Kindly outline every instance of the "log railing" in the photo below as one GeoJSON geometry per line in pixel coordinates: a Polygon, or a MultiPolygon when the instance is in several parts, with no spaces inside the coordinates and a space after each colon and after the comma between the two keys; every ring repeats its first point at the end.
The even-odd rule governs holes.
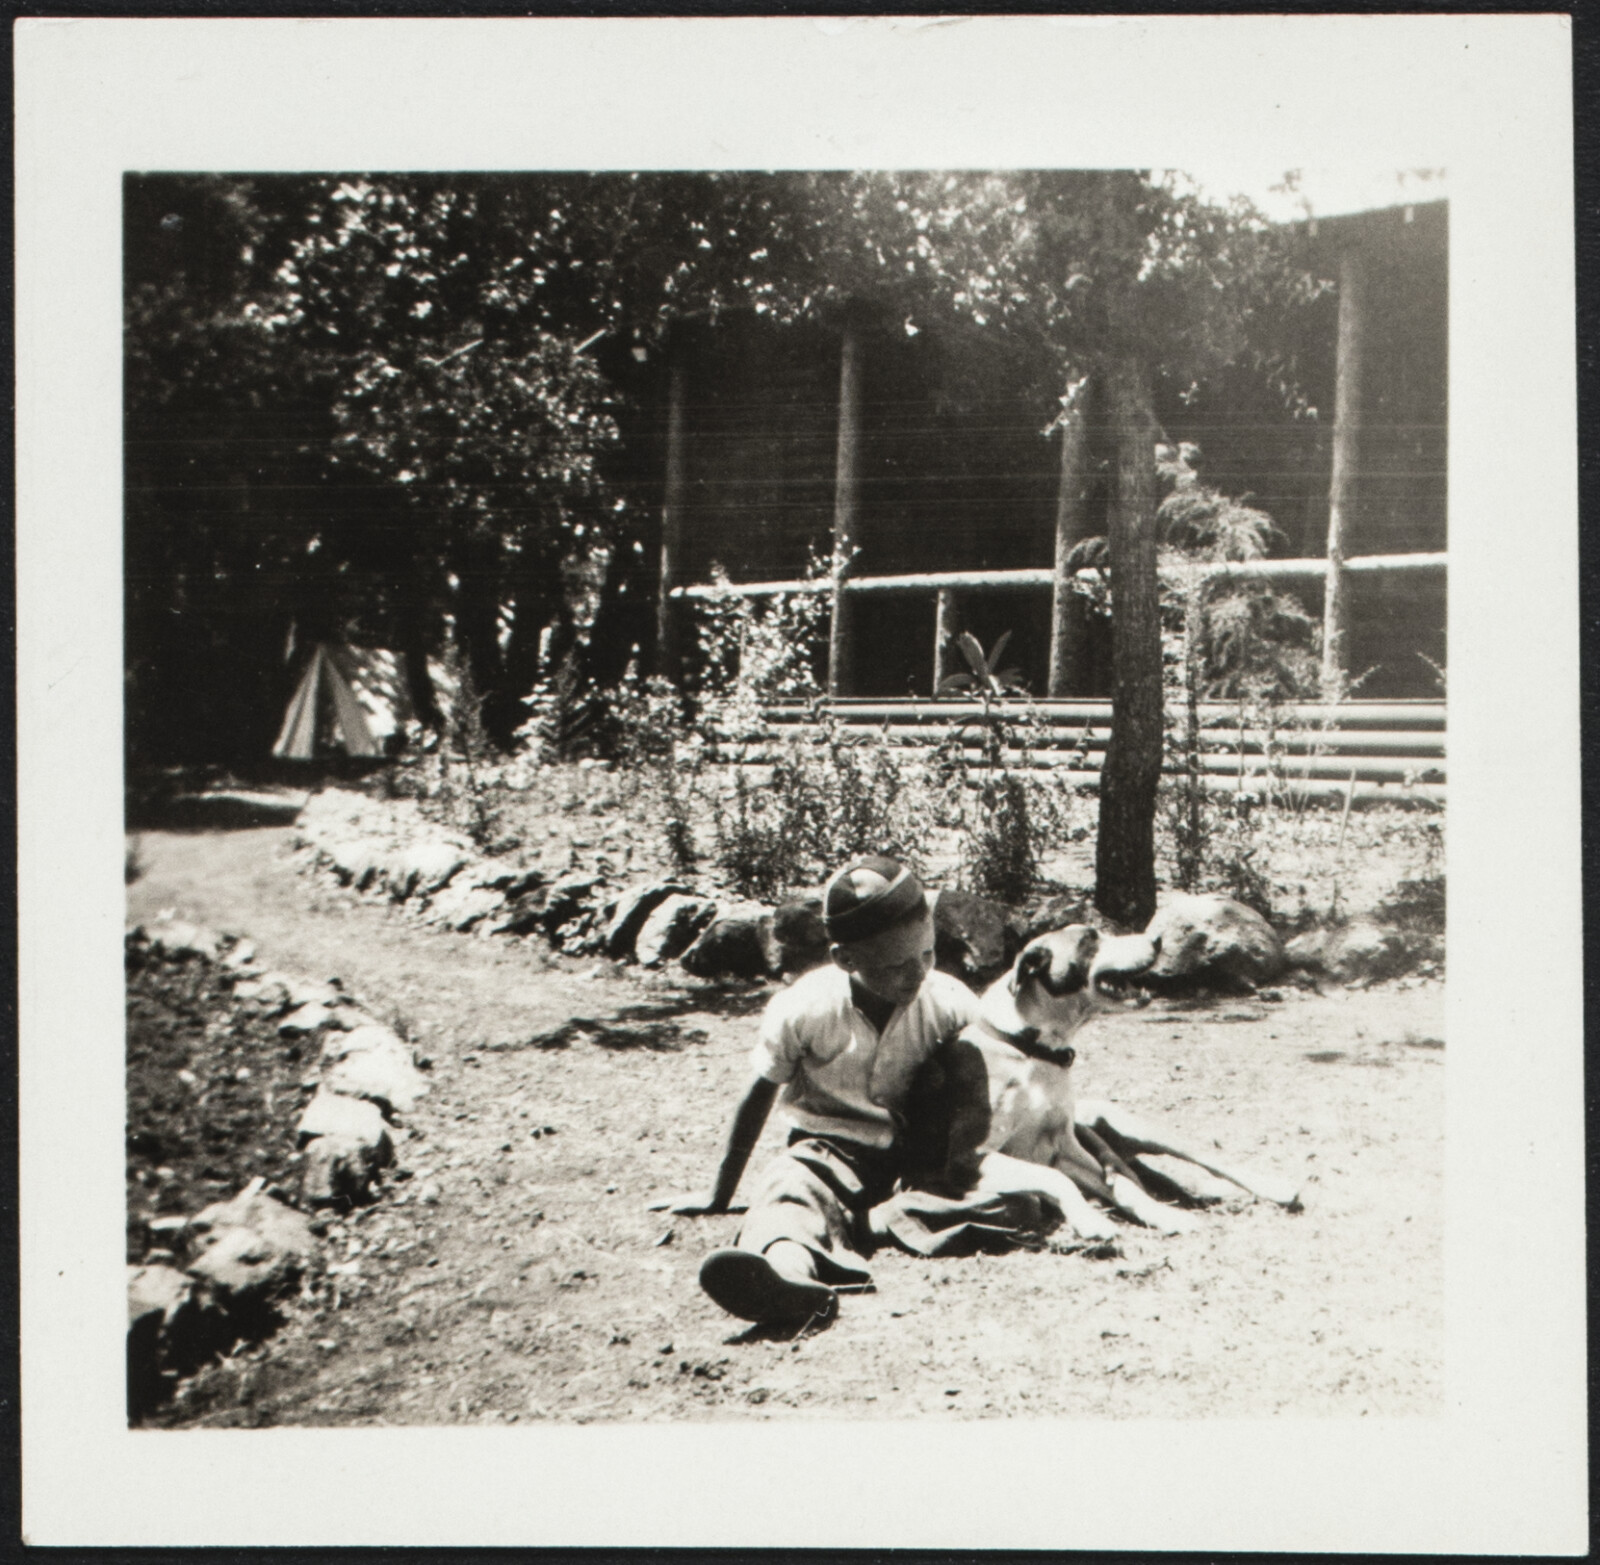
{"type": "MultiPolygon", "coordinates": [[[[830,634],[828,689],[835,697],[847,690],[850,682],[840,660],[848,647],[848,637],[839,633],[842,621],[838,611],[844,599],[864,594],[930,592],[937,595],[939,628],[933,652],[934,689],[946,671],[942,629],[955,622],[954,603],[958,592],[974,590],[1044,590],[1056,587],[1056,572],[1046,567],[1012,569],[909,573],[882,576],[832,577],[740,583],[724,582],[672,587],[668,593],[673,600],[756,598],[790,594],[831,594],[834,602],[834,633],[830,634]]],[[[1448,554],[1442,552],[1357,556],[1334,563],[1326,558],[1263,559],[1238,562],[1218,562],[1198,567],[1205,575],[1234,579],[1241,578],[1326,580],[1330,570],[1355,575],[1442,573],[1448,568],[1448,554]]],[[[1056,648],[1052,647],[1052,667],[1056,660],[1056,648]]]]}
{"type": "MultiPolygon", "coordinates": [[[[837,586],[845,593],[859,593],[1050,588],[1054,583],[1054,571],[1042,568],[915,573],[847,578],[837,586]]],[[[831,577],[742,583],[723,582],[675,587],[671,593],[674,598],[703,599],[834,592],[835,584],[831,577]]],[[[1200,568],[1208,575],[1278,579],[1325,577],[1329,563],[1321,557],[1214,563],[1200,568]]],[[[1345,571],[1359,574],[1441,572],[1447,569],[1448,555],[1442,552],[1352,557],[1341,564],[1345,571]]]]}
{"type": "MultiPolygon", "coordinates": [[[[1201,772],[1208,789],[1229,792],[1275,788],[1309,802],[1350,799],[1359,803],[1441,803],[1445,797],[1446,712],[1443,701],[1349,701],[1336,704],[1306,703],[1279,707],[1269,729],[1257,714],[1223,702],[1200,706],[1201,772]]],[[[981,732],[959,726],[982,714],[981,705],[967,701],[835,699],[817,707],[795,702],[767,709],[763,732],[720,736],[728,760],[761,767],[778,759],[788,741],[820,738],[824,714],[838,727],[885,741],[914,760],[955,739],[975,762],[983,753],[981,732]]],[[[1096,789],[1112,720],[1110,701],[1042,701],[1009,703],[1003,714],[1019,742],[1008,743],[1001,756],[1007,766],[1055,770],[1065,783],[1096,789]]]]}

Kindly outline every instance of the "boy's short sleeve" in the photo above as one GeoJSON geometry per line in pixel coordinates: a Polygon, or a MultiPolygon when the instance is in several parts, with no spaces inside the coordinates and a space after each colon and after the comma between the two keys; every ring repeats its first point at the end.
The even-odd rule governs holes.
{"type": "Polygon", "coordinates": [[[930,997],[933,1001],[939,1040],[945,1039],[978,1021],[981,1013],[981,1002],[969,987],[959,979],[936,969],[926,981],[930,997]]]}
{"type": "Polygon", "coordinates": [[[791,990],[776,995],[768,1003],[759,1028],[757,1041],[751,1052],[750,1060],[754,1073],[775,1084],[785,1084],[793,1078],[804,1050],[804,1044],[796,1029],[790,1006],[784,1003],[791,990]]]}

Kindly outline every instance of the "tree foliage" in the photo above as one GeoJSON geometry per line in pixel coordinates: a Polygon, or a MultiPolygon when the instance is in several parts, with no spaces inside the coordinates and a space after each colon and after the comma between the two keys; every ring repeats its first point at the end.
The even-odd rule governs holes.
{"type": "Polygon", "coordinates": [[[957,376],[1006,360],[1033,366],[1044,408],[1068,372],[1135,362],[1141,376],[1196,381],[1210,367],[1274,341],[1265,324],[1300,288],[1268,228],[1245,211],[1211,208],[1177,182],[1124,173],[1012,172],[130,177],[125,191],[129,736],[159,755],[193,744],[260,755],[294,673],[286,646],[348,635],[404,649],[422,715],[432,712],[425,662],[455,642],[483,696],[487,730],[504,743],[525,714],[520,699],[603,623],[601,642],[643,637],[659,487],[637,437],[677,332],[712,330],[730,312],[833,326],[864,306],[909,334],[934,329],[957,376]]]}

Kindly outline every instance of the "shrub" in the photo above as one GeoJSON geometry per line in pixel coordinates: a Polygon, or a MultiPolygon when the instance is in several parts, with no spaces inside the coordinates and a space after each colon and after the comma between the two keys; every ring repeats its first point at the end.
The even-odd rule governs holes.
{"type": "MultiPolygon", "coordinates": [[[[821,593],[791,593],[756,599],[728,595],[700,600],[689,685],[697,701],[699,722],[707,729],[745,735],[765,728],[766,709],[775,701],[814,700],[823,694],[816,677],[817,660],[824,641],[828,610],[827,596],[821,593]]],[[[716,566],[712,579],[726,584],[726,573],[716,566]]],[[[809,575],[824,567],[814,560],[809,575]]]]}
{"type": "Polygon", "coordinates": [[[970,804],[962,837],[962,879],[972,890],[1001,901],[1022,901],[1038,882],[1041,856],[1039,836],[1030,807],[1029,791],[1022,777],[1004,772],[980,784],[970,804]]]}
{"type": "Polygon", "coordinates": [[[910,779],[901,758],[883,735],[851,737],[827,714],[819,714],[823,732],[811,746],[792,746],[789,764],[803,776],[806,814],[804,841],[806,854],[823,872],[850,858],[881,851],[912,862],[917,856],[909,816],[910,779]]]}
{"type": "Polygon", "coordinates": [[[937,695],[976,697],[981,711],[953,726],[933,754],[934,777],[947,791],[947,816],[959,831],[962,880],[970,889],[1002,901],[1023,901],[1037,886],[1045,853],[1065,822],[1058,789],[1042,787],[1025,769],[1038,724],[1037,714],[1026,700],[1026,686],[1016,670],[1000,667],[1011,632],[1002,633],[987,653],[970,633],[955,639],[969,670],[941,681],[937,695]],[[1008,763],[1008,753],[1016,751],[1022,770],[1008,763]],[[977,735],[979,756],[971,755],[970,739],[977,735]]]}
{"type": "MultiPolygon", "coordinates": [[[[443,730],[436,742],[423,741],[408,759],[396,763],[384,785],[386,793],[415,798],[424,817],[466,833],[480,850],[493,854],[508,852],[520,846],[520,839],[504,831],[508,787],[504,759],[493,744],[482,721],[483,698],[478,692],[465,659],[451,646],[445,655],[446,681],[453,693],[443,730]]],[[[411,737],[420,739],[420,730],[413,726],[411,737]]]]}
{"type": "Polygon", "coordinates": [[[798,882],[804,869],[804,824],[810,805],[805,775],[785,761],[777,762],[768,788],[752,790],[741,767],[733,767],[731,799],[713,798],[715,862],[733,888],[745,896],[768,901],[798,882]]]}
{"type": "Polygon", "coordinates": [[[625,779],[631,779],[635,796],[644,793],[649,799],[648,823],[659,827],[663,848],[674,874],[686,876],[693,872],[699,857],[692,825],[704,753],[690,727],[682,695],[670,681],[660,676],[641,677],[636,660],[631,659],[620,682],[602,694],[606,715],[603,733],[605,749],[625,779]]]}

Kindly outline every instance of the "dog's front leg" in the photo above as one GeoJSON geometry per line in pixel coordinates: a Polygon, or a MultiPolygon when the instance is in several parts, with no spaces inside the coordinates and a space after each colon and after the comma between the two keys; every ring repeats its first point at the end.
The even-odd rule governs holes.
{"type": "Polygon", "coordinates": [[[1180,1234],[1194,1231],[1197,1219],[1155,1198],[1142,1186],[1132,1166],[1095,1131],[1079,1122],[1061,1144],[1056,1155],[1056,1166],[1088,1191],[1109,1202],[1117,1211],[1141,1224],[1167,1234],[1180,1234]]]}
{"type": "Polygon", "coordinates": [[[1298,1190],[1286,1182],[1271,1176],[1235,1169],[1230,1170],[1175,1145],[1160,1131],[1129,1111],[1104,1101],[1079,1100],[1076,1111],[1078,1121],[1108,1139],[1123,1156],[1171,1156],[1191,1164],[1238,1187],[1255,1198],[1268,1200],[1293,1211],[1301,1209],[1298,1190]]]}
{"type": "Polygon", "coordinates": [[[1165,1234],[1175,1235],[1193,1232],[1200,1224],[1195,1217],[1179,1208],[1157,1200],[1134,1180],[1118,1172],[1112,1172],[1108,1181],[1112,1201],[1116,1208],[1141,1224],[1165,1234]]]}
{"type": "Polygon", "coordinates": [[[989,1194],[1037,1193],[1060,1209],[1066,1223],[1076,1236],[1091,1240],[1106,1240],[1116,1237],[1116,1228],[1103,1211],[1093,1206],[1072,1179],[1054,1167],[1015,1158],[1003,1153],[991,1152],[982,1157],[976,1190],[989,1194]]]}

